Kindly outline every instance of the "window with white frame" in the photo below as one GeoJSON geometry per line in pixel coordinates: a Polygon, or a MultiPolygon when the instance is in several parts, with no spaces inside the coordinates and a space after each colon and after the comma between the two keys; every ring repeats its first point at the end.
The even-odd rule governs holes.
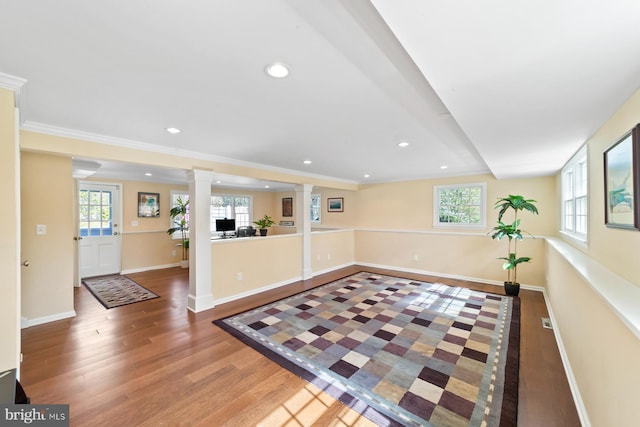
{"type": "Polygon", "coordinates": [[[219,194],[211,196],[211,202],[210,217],[212,233],[217,232],[215,219],[235,219],[236,228],[246,226],[252,225],[252,196],[238,195],[219,194]]]}
{"type": "Polygon", "coordinates": [[[572,158],[563,169],[561,174],[562,186],[562,231],[570,234],[582,240],[586,240],[588,232],[588,179],[587,156],[586,147],[582,147],[572,158]]]}
{"type": "Polygon", "coordinates": [[[465,184],[434,186],[434,226],[459,227],[476,227],[480,228],[486,226],[486,183],[475,183],[471,184],[465,184]]]}
{"type": "Polygon", "coordinates": [[[310,221],[313,223],[321,223],[321,194],[311,194],[310,217],[310,221]]]}
{"type": "MultiPolygon", "coordinates": [[[[185,192],[171,191],[170,194],[170,210],[178,205],[178,199],[180,198],[183,202],[189,200],[189,194],[185,192]]],[[[174,218],[170,218],[170,228],[176,227],[181,223],[182,217],[178,216],[174,218]]],[[[176,232],[171,236],[175,239],[179,239],[182,237],[180,232],[176,232]]],[[[188,204],[187,209],[187,216],[186,214],[187,228],[188,226],[189,206],[188,204]]],[[[187,236],[188,236],[188,231],[186,232],[187,236]]]]}

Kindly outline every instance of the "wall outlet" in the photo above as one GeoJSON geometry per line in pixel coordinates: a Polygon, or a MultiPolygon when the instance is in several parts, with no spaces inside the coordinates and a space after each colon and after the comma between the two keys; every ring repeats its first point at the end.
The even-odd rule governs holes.
{"type": "Polygon", "coordinates": [[[417,254],[414,254],[412,258],[413,261],[418,261],[419,258],[417,254]]]}
{"type": "Polygon", "coordinates": [[[242,281],[243,279],[243,274],[242,272],[238,272],[237,275],[237,279],[238,281],[242,281]]]}
{"type": "Polygon", "coordinates": [[[329,252],[327,255],[327,260],[331,260],[331,255],[329,252]]]}
{"type": "Polygon", "coordinates": [[[138,221],[136,220],[132,220],[131,222],[131,226],[133,227],[137,227],[138,225],[138,221]]]}

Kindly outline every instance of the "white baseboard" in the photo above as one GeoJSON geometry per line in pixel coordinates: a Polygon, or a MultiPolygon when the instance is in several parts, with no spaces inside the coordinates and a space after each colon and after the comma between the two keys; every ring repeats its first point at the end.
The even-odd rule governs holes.
{"type": "Polygon", "coordinates": [[[313,271],[313,277],[332,272],[341,269],[353,266],[359,264],[355,262],[350,262],[352,263],[347,263],[340,265],[331,267],[326,269],[315,271],[313,271]]]}
{"type": "Polygon", "coordinates": [[[192,312],[196,313],[214,308],[216,305],[216,301],[214,300],[212,295],[206,295],[199,297],[189,294],[187,302],[187,309],[192,312]]]}
{"type": "Polygon", "coordinates": [[[404,272],[418,274],[428,275],[447,278],[469,281],[486,284],[489,284],[499,286],[503,286],[503,282],[485,279],[475,278],[438,272],[416,269],[405,268],[397,266],[368,263],[356,262],[355,264],[367,267],[385,269],[404,272]]]}
{"type": "Polygon", "coordinates": [[[244,292],[227,297],[215,299],[215,304],[218,305],[233,301],[265,292],[274,289],[294,283],[303,279],[299,276],[279,282],[256,289],[249,291],[244,292]]]}
{"type": "MultiPolygon", "coordinates": [[[[265,286],[260,288],[223,298],[215,299],[215,304],[217,305],[222,304],[254,295],[294,283],[304,279],[300,276],[293,278],[265,286]]],[[[312,276],[313,277],[328,273],[358,264],[356,262],[351,262],[321,270],[313,271],[312,276]]]]}
{"type": "Polygon", "coordinates": [[[587,411],[582,398],[574,375],[570,364],[568,355],[565,348],[564,344],[556,323],[555,318],[546,290],[542,290],[544,296],[545,302],[553,329],[553,331],[558,348],[565,372],[581,423],[583,427],[589,427],[591,426],[587,411]]]}
{"type": "Polygon", "coordinates": [[[69,318],[77,316],[75,310],[67,312],[58,313],[51,315],[37,318],[29,319],[25,317],[21,317],[21,330],[29,327],[69,318]]]}
{"type": "MultiPolygon", "coordinates": [[[[452,279],[468,281],[477,283],[493,285],[503,287],[505,283],[499,281],[451,274],[417,269],[412,269],[389,265],[384,265],[378,264],[356,262],[353,264],[368,267],[392,270],[410,273],[427,275],[452,279]]],[[[525,284],[521,284],[521,289],[530,290],[540,292],[544,292],[544,287],[529,285],[525,284]]]]}
{"type": "Polygon", "coordinates": [[[164,265],[150,266],[132,269],[123,270],[119,273],[123,275],[148,271],[152,270],[156,270],[176,267],[180,266],[180,262],[176,263],[166,264],[164,265]]]}

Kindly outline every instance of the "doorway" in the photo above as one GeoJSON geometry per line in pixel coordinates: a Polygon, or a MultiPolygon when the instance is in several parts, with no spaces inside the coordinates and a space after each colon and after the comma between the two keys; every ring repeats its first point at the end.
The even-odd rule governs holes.
{"type": "Polygon", "coordinates": [[[76,238],[79,242],[78,249],[79,278],[121,273],[121,240],[120,236],[121,198],[121,189],[119,184],[113,184],[86,182],[79,182],[78,191],[78,233],[76,238]]]}

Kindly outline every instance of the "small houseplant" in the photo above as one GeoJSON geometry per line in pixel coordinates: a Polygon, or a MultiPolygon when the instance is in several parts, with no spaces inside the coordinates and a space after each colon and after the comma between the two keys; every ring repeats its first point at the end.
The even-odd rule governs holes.
{"type": "Polygon", "coordinates": [[[172,208],[170,210],[169,214],[173,222],[174,226],[168,229],[167,232],[170,236],[177,232],[180,232],[181,241],[180,245],[182,248],[182,258],[181,265],[184,269],[188,267],[188,254],[189,244],[188,233],[189,229],[188,210],[189,200],[178,197],[176,200],[176,205],[172,208]]]}
{"type": "Polygon", "coordinates": [[[500,240],[505,237],[508,239],[508,256],[498,258],[504,261],[503,266],[503,270],[507,271],[507,279],[504,283],[505,293],[508,295],[518,295],[520,287],[520,285],[517,281],[517,268],[520,263],[526,262],[530,262],[531,257],[518,257],[517,252],[517,241],[523,239],[518,212],[524,210],[528,211],[534,214],[538,214],[538,209],[534,204],[537,200],[527,199],[520,195],[510,195],[507,197],[499,198],[494,207],[499,210],[497,224],[493,229],[492,239],[500,240]],[[502,219],[506,212],[512,210],[514,213],[514,219],[512,223],[504,223],[502,219]]]}
{"type": "Polygon", "coordinates": [[[260,235],[262,236],[266,236],[268,231],[268,228],[275,224],[275,223],[271,217],[265,214],[262,218],[255,221],[254,222],[260,231],[260,235]]]}

